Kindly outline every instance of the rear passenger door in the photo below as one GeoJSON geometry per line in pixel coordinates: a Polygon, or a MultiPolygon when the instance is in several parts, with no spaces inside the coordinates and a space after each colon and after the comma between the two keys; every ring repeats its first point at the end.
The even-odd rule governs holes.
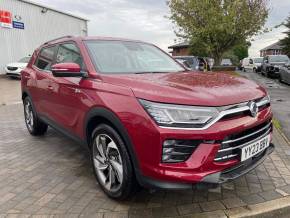
{"type": "Polygon", "coordinates": [[[35,73],[35,85],[30,91],[33,98],[33,101],[37,111],[40,115],[43,115],[48,116],[48,99],[51,93],[52,89],[50,81],[51,81],[52,76],[51,67],[54,61],[55,56],[56,54],[57,46],[49,46],[41,49],[35,62],[33,65],[33,69],[35,73]]]}
{"type": "MultiPolygon", "coordinates": [[[[71,132],[76,132],[76,128],[79,121],[84,113],[84,109],[82,108],[84,95],[82,87],[82,82],[84,79],[80,77],[51,77],[52,94],[49,100],[49,110],[53,120],[61,127],[63,127],[71,132]]],[[[87,71],[86,70],[82,56],[78,47],[74,42],[66,42],[58,45],[58,49],[55,60],[55,63],[76,63],[80,66],[83,71],[87,71]]]]}

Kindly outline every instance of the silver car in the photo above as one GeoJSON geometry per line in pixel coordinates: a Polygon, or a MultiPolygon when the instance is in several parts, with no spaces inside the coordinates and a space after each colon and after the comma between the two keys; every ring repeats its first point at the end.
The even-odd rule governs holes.
{"type": "Polygon", "coordinates": [[[284,82],[285,83],[290,84],[290,60],[289,62],[284,65],[284,66],[280,68],[280,82],[284,82]]]}

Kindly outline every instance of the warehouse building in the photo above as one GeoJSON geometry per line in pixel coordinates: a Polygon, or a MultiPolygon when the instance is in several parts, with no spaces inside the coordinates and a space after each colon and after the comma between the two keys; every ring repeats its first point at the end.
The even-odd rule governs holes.
{"type": "Polygon", "coordinates": [[[7,63],[14,62],[24,57],[32,54],[34,50],[46,41],[66,35],[87,36],[87,19],[67,13],[33,2],[26,0],[0,0],[0,52],[1,50],[0,59],[0,74],[4,74],[4,67],[7,63]]]}

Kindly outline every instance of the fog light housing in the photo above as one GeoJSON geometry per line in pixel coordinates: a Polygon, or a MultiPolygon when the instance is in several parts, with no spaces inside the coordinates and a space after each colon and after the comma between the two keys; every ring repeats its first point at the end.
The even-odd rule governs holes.
{"type": "Polygon", "coordinates": [[[161,161],[164,163],[177,163],[186,161],[192,154],[194,151],[202,141],[200,140],[178,140],[168,139],[163,142],[162,155],[161,161]]]}

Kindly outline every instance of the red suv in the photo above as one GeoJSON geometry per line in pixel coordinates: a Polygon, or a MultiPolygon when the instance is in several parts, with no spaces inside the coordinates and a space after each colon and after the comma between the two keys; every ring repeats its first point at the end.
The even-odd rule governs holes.
{"type": "Polygon", "coordinates": [[[272,136],[272,114],[269,97],[264,89],[253,82],[243,78],[221,73],[201,73],[187,70],[163,51],[151,44],[138,41],[109,38],[67,36],[46,43],[35,51],[26,69],[22,71],[21,80],[25,119],[28,130],[32,135],[43,135],[47,130],[48,125],[78,141],[89,150],[96,179],[106,194],[112,198],[123,199],[129,196],[138,184],[150,188],[181,189],[207,185],[220,184],[237,178],[255,168],[273,151],[272,136]]]}

